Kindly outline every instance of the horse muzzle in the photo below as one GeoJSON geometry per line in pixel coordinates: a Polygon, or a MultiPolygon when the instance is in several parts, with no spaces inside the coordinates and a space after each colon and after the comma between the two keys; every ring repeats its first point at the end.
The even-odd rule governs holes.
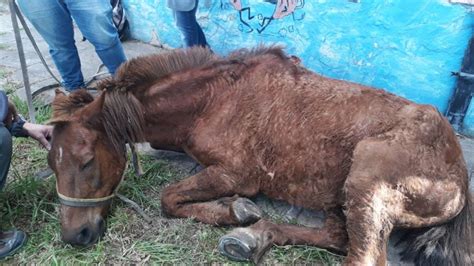
{"type": "Polygon", "coordinates": [[[105,232],[106,228],[106,224],[104,218],[98,218],[92,223],[87,223],[77,229],[70,229],[62,228],[62,240],[67,243],[77,246],[89,246],[97,242],[99,238],[103,236],[105,232]]]}

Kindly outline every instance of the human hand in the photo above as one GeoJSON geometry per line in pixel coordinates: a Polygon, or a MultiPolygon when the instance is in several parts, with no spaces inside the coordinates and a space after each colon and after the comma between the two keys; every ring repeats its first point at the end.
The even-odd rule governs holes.
{"type": "Polygon", "coordinates": [[[35,139],[41,144],[48,150],[50,150],[50,144],[48,140],[52,135],[53,126],[50,126],[38,124],[34,124],[26,122],[23,126],[24,130],[25,129],[29,136],[35,139]]]}

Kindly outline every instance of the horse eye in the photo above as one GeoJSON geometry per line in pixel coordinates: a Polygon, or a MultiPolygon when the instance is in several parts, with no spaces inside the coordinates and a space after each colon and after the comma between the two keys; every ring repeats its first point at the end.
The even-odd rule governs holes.
{"type": "Polygon", "coordinates": [[[87,169],[87,168],[91,166],[94,161],[94,158],[93,158],[88,161],[88,162],[81,166],[81,171],[83,171],[87,169]]]}

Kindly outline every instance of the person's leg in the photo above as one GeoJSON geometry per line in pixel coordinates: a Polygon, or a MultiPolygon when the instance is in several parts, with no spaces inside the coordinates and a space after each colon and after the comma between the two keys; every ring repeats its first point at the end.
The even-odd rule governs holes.
{"type": "Polygon", "coordinates": [[[188,11],[174,11],[174,15],[177,27],[182,33],[185,45],[185,47],[191,47],[196,45],[206,47],[208,46],[205,36],[200,26],[197,22],[196,18],[196,14],[198,6],[198,1],[196,1],[196,6],[192,10],[188,11]]]}
{"type": "MultiPolygon", "coordinates": [[[[4,187],[7,177],[11,161],[12,153],[12,137],[10,133],[0,121],[0,190],[4,187]]],[[[2,232],[0,232],[0,259],[13,254],[20,248],[23,246],[27,238],[25,233],[20,230],[13,230],[2,232]]]]}
{"type": "Polygon", "coordinates": [[[8,129],[3,126],[3,123],[0,122],[0,191],[4,187],[7,177],[11,161],[12,153],[12,137],[8,129]]]}
{"type": "Polygon", "coordinates": [[[196,10],[194,13],[194,18],[198,32],[198,36],[199,44],[200,45],[204,47],[209,47],[209,44],[208,44],[204,33],[201,26],[199,24],[196,19],[196,13],[198,6],[199,0],[196,0],[196,4],[195,9],[196,10]]]}
{"type": "Polygon", "coordinates": [[[209,47],[209,44],[208,44],[204,33],[200,25],[196,22],[198,33],[198,41],[199,45],[203,46],[204,47],[209,47]]]}
{"type": "Polygon", "coordinates": [[[70,12],[72,17],[78,26],[84,36],[95,48],[96,52],[111,74],[114,74],[116,70],[126,59],[126,58],[117,30],[114,25],[112,19],[112,7],[109,1],[95,1],[73,0],[65,0],[67,7],[70,12]]]}
{"type": "Polygon", "coordinates": [[[79,56],[75,44],[74,37],[73,24],[69,12],[64,4],[59,0],[44,0],[40,1],[16,0],[23,14],[25,15],[48,44],[52,58],[63,80],[63,86],[68,90],[72,90],[84,85],[79,56]]]}

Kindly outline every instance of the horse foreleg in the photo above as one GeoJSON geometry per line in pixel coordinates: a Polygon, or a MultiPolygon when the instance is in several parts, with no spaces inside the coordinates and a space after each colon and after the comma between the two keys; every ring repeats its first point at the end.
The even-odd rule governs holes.
{"type": "Polygon", "coordinates": [[[287,224],[275,224],[265,220],[261,220],[251,226],[244,228],[238,228],[221,238],[219,244],[219,249],[222,254],[234,260],[242,261],[251,260],[255,263],[258,263],[266,251],[273,245],[311,245],[330,250],[339,254],[346,254],[347,235],[344,222],[337,214],[328,213],[324,226],[319,229],[287,224]]]}
{"type": "Polygon", "coordinates": [[[259,188],[257,181],[247,180],[241,177],[237,177],[216,166],[210,166],[198,173],[184,180],[165,188],[162,197],[162,207],[165,213],[172,216],[181,218],[192,217],[201,222],[210,224],[223,225],[238,225],[251,223],[260,219],[261,215],[259,208],[251,201],[240,196],[250,197],[257,194],[259,188]]]}

